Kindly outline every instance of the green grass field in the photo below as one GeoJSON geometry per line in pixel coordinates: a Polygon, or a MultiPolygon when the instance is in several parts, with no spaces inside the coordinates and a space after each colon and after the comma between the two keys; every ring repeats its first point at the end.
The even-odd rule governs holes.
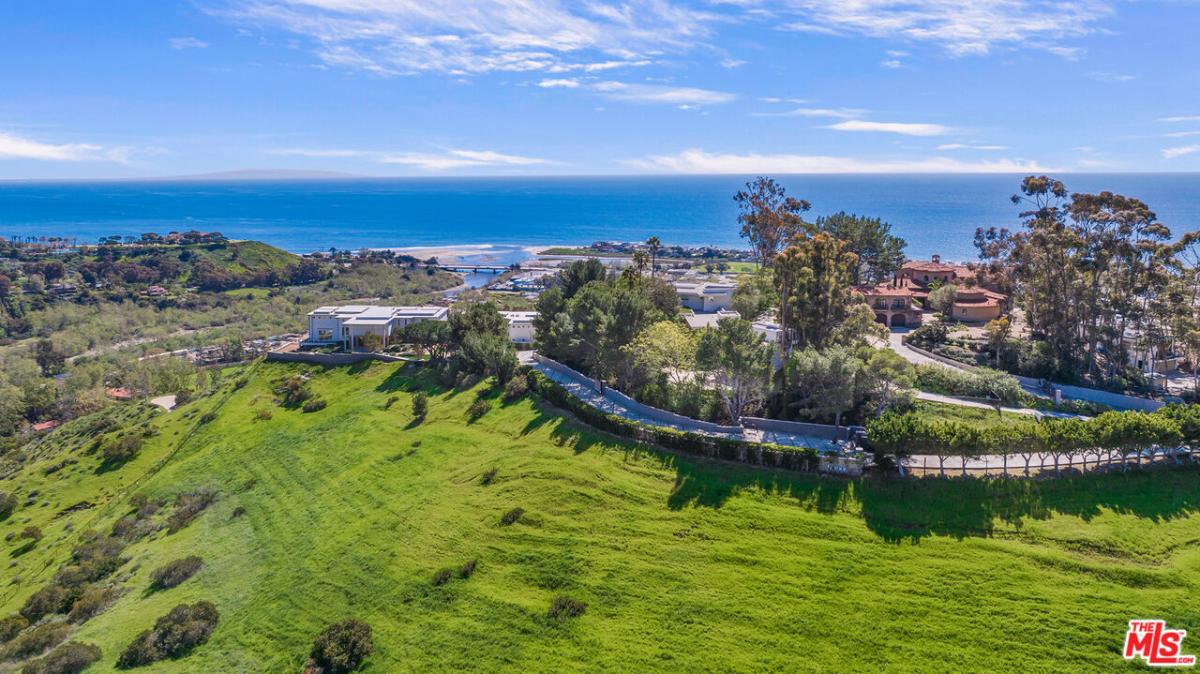
{"type": "MultiPolygon", "coordinates": [[[[202,485],[219,491],[218,501],[179,533],[159,532],[125,550],[130,559],[114,576],[127,591],[112,608],[81,626],[71,638],[98,644],[105,655],[89,672],[110,671],[123,646],[174,605],[203,599],[215,603],[222,617],[210,641],[184,658],[147,667],[148,672],[300,672],[313,636],[327,624],[353,615],[373,625],[377,647],[363,671],[647,671],[1108,671],[1129,669],[1119,652],[1128,619],[1160,617],[1194,635],[1200,633],[1200,473],[1194,470],[1043,481],[841,481],[684,459],[596,434],[525,397],[468,423],[466,409],[484,389],[444,392],[392,364],[331,368],[261,363],[241,390],[231,386],[170,413],[123,409],[130,421],[150,415],[159,433],[124,467],[102,471],[78,420],[45,439],[0,484],[2,491],[39,495],[0,526],[5,534],[36,524],[46,537],[26,552],[17,540],[5,544],[10,561],[0,576],[0,600],[7,615],[52,577],[84,530],[108,531],[136,494],[167,497],[202,485]],[[329,407],[309,414],[275,405],[271,382],[306,370],[329,407]],[[175,589],[147,593],[150,570],[191,553],[204,557],[205,569],[175,589]],[[561,594],[587,603],[583,616],[561,621],[546,618],[548,605],[561,594]],[[433,573],[478,558],[476,574],[435,588],[433,573]],[[417,425],[410,418],[410,392],[419,387],[431,394],[429,417],[417,425]],[[500,517],[516,506],[526,512],[515,524],[500,526],[500,517]],[[79,461],[47,476],[44,469],[66,458],[79,461]],[[480,477],[493,468],[495,480],[485,487],[480,477]],[[85,501],[95,507],[62,512],[85,501]]],[[[1200,640],[1189,635],[1184,652],[1200,652],[1200,640]]]]}

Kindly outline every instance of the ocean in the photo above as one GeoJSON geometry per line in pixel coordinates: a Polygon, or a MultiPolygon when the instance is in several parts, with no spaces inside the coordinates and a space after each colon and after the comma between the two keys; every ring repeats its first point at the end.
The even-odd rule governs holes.
{"type": "MultiPolygon", "coordinates": [[[[258,239],[297,253],[335,248],[442,246],[452,244],[495,244],[510,251],[514,245],[587,244],[596,240],[634,241],[657,235],[666,244],[746,247],[739,237],[733,194],[747,181],[747,176],[657,177],[612,177],[347,179],[343,180],[262,181],[0,182],[0,236],[71,236],[90,243],[102,236],[191,229],[220,231],[231,238],[258,239]]],[[[978,226],[1018,227],[1020,209],[1008,199],[1019,188],[1019,175],[805,175],[777,177],[793,195],[812,202],[811,217],[843,210],[884,219],[908,242],[908,255],[923,258],[936,253],[953,260],[974,259],[973,234],[978,226]]],[[[1080,174],[1060,176],[1072,191],[1109,190],[1144,199],[1176,234],[1200,226],[1200,174],[1080,174]]]]}

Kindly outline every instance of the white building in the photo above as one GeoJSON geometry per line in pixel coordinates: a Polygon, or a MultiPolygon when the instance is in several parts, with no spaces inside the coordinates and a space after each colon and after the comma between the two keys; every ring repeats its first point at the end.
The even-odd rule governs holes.
{"type": "Polygon", "coordinates": [[[425,320],[445,321],[448,317],[448,308],[433,306],[378,306],[352,305],[348,306],[327,306],[318,308],[308,314],[309,330],[305,344],[340,344],[347,348],[357,348],[361,346],[361,338],[368,334],[377,335],[381,340],[382,346],[386,347],[394,332],[408,325],[425,320]]]}
{"type": "Polygon", "coordinates": [[[534,311],[501,311],[501,315],[507,322],[508,335],[510,342],[517,344],[532,344],[534,340],[534,330],[533,321],[538,313],[534,311]]]}
{"type": "Polygon", "coordinates": [[[733,293],[736,287],[733,283],[705,282],[675,282],[675,287],[682,306],[700,313],[710,313],[725,310],[729,310],[732,306],[733,293]]]}
{"type": "MultiPolygon", "coordinates": [[[[695,313],[683,314],[683,319],[690,329],[695,330],[710,328],[716,329],[720,321],[727,318],[741,318],[737,311],[721,310],[713,313],[703,314],[695,313]]],[[[763,337],[764,341],[771,343],[779,342],[781,327],[770,315],[765,315],[752,322],[753,331],[763,337]]]]}

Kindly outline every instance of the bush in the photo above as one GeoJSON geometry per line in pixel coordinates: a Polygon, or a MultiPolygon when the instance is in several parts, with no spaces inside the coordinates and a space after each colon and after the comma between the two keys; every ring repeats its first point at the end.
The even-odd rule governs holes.
{"type": "Polygon", "coordinates": [[[27,539],[36,542],[40,541],[43,537],[43,533],[39,527],[30,525],[24,528],[19,536],[22,539],[27,539]]]}
{"type": "Polygon", "coordinates": [[[73,603],[68,614],[68,621],[75,624],[83,623],[106,610],[119,595],[119,591],[113,588],[93,588],[86,591],[73,603]]]}
{"type": "Polygon", "coordinates": [[[477,566],[477,560],[473,559],[463,564],[458,571],[458,576],[463,579],[471,578],[477,566]]]}
{"type": "Polygon", "coordinates": [[[397,396],[389,396],[384,403],[382,409],[386,410],[390,409],[400,398],[397,396]]]}
{"type": "Polygon", "coordinates": [[[135,457],[142,447],[144,442],[144,437],[138,433],[125,433],[115,437],[111,436],[102,444],[101,449],[103,460],[109,464],[123,463],[135,457]]]}
{"type": "Polygon", "coordinates": [[[219,619],[219,613],[213,604],[201,601],[191,605],[181,604],[175,607],[166,615],[159,618],[151,630],[147,630],[134,639],[118,659],[117,666],[123,668],[137,667],[164,659],[181,657],[208,640],[219,619]]]}
{"type": "Polygon", "coordinates": [[[276,389],[281,398],[281,404],[287,407],[295,407],[302,404],[312,396],[312,392],[308,389],[306,380],[302,377],[298,376],[292,376],[280,384],[276,389]]]}
{"type": "Polygon", "coordinates": [[[512,377],[505,385],[502,400],[506,403],[512,402],[524,396],[529,390],[528,378],[523,375],[518,375],[512,377]]]}
{"type": "Polygon", "coordinates": [[[30,623],[35,623],[45,616],[53,614],[66,613],[70,608],[79,594],[61,585],[52,583],[43,587],[28,597],[19,612],[30,623]]]}
{"type": "Polygon", "coordinates": [[[428,410],[428,396],[423,392],[419,392],[412,398],[412,415],[415,420],[422,420],[426,417],[428,410]]]}
{"type": "Polygon", "coordinates": [[[14,638],[29,625],[29,621],[19,614],[0,619],[0,643],[6,643],[14,638]]]}
{"type": "Polygon", "coordinates": [[[7,520],[15,511],[18,502],[16,494],[0,492],[0,521],[7,520]]]}
{"type": "Polygon", "coordinates": [[[215,412],[208,412],[204,414],[199,418],[199,424],[206,424],[211,422],[215,420],[217,416],[215,412]]]}
{"type": "Polygon", "coordinates": [[[493,483],[498,470],[497,468],[493,467],[483,473],[480,479],[480,485],[487,486],[493,483]]]}
{"type": "Polygon", "coordinates": [[[947,367],[931,365],[923,365],[916,368],[916,384],[919,389],[950,395],[981,398],[996,399],[1008,404],[1021,404],[1025,396],[1019,382],[1014,377],[998,371],[981,368],[974,372],[967,372],[947,367]]]}
{"type": "Polygon", "coordinates": [[[525,511],[521,508],[517,507],[505,513],[500,520],[500,524],[504,526],[508,526],[513,524],[519,520],[523,515],[525,511]]]}
{"type": "Polygon", "coordinates": [[[176,406],[180,406],[185,405],[193,399],[193,392],[189,389],[181,389],[176,393],[175,402],[176,406]]]}
{"type": "Polygon", "coordinates": [[[587,606],[584,602],[568,597],[564,595],[560,595],[553,600],[548,612],[548,617],[561,620],[567,618],[572,618],[580,616],[585,612],[587,606]]]}
{"type": "Polygon", "coordinates": [[[273,416],[272,412],[268,409],[263,408],[256,410],[254,419],[261,421],[267,421],[272,420],[273,416]]]}
{"type": "Polygon", "coordinates": [[[57,645],[66,639],[70,631],[69,625],[62,623],[46,623],[25,631],[8,643],[2,650],[4,660],[16,660],[36,656],[57,645]]]}
{"type": "Polygon", "coordinates": [[[433,575],[432,582],[433,586],[439,586],[443,585],[449,581],[453,574],[452,569],[444,568],[439,570],[433,575]]]}
{"type": "Polygon", "coordinates": [[[354,671],[374,650],[371,626],[354,618],[328,626],[315,638],[310,657],[312,662],[325,674],[342,674],[354,671]]]}
{"type": "Polygon", "coordinates": [[[315,397],[308,400],[303,404],[302,409],[303,413],[311,413],[319,411],[326,407],[327,403],[323,398],[315,397]]]}
{"type": "Polygon", "coordinates": [[[194,555],[172,561],[152,572],[150,588],[155,591],[165,590],[178,586],[200,570],[203,566],[203,560],[198,556],[194,555]]]}
{"type": "Polygon", "coordinates": [[[100,659],[102,654],[101,649],[95,645],[76,642],[69,642],[59,647],[43,658],[28,663],[22,670],[22,674],[78,674],[100,659]]]}
{"type": "Polygon", "coordinates": [[[190,492],[181,493],[176,497],[175,510],[168,518],[168,532],[173,534],[182,529],[216,500],[216,492],[207,488],[199,488],[190,492]]]}
{"type": "Polygon", "coordinates": [[[473,422],[477,420],[489,412],[492,406],[490,401],[484,398],[477,398],[467,410],[469,420],[473,422]]]}
{"type": "Polygon", "coordinates": [[[241,506],[237,506],[231,513],[231,519],[236,519],[245,515],[246,511],[245,507],[241,506]]]}

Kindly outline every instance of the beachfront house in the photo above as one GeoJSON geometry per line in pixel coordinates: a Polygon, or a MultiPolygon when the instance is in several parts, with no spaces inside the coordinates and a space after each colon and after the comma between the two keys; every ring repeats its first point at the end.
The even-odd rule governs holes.
{"type": "Polygon", "coordinates": [[[339,345],[349,349],[362,348],[362,338],[368,335],[374,335],[380,338],[381,346],[386,347],[393,334],[407,325],[426,320],[446,321],[448,317],[448,308],[436,306],[379,306],[351,305],[320,307],[308,314],[309,329],[305,345],[339,345]]]}
{"type": "Polygon", "coordinates": [[[515,344],[532,344],[534,340],[534,332],[533,321],[537,315],[537,311],[500,311],[501,316],[506,320],[509,341],[515,344]]]}
{"type": "Polygon", "coordinates": [[[713,313],[725,310],[729,310],[732,306],[733,295],[736,285],[728,282],[685,282],[681,281],[674,284],[682,306],[698,313],[713,313]]]}

